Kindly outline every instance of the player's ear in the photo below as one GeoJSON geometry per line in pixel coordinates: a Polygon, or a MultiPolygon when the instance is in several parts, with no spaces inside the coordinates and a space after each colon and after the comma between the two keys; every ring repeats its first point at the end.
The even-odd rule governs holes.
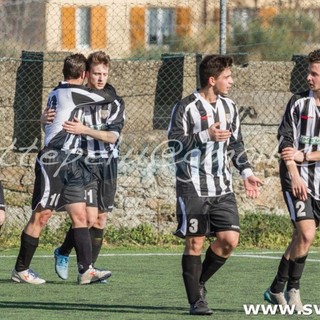
{"type": "Polygon", "coordinates": [[[83,71],[81,75],[81,79],[85,79],[86,75],[86,71],[83,71]]]}
{"type": "Polygon", "coordinates": [[[212,76],[210,76],[208,80],[208,85],[213,86],[215,85],[216,81],[216,79],[212,76]]]}

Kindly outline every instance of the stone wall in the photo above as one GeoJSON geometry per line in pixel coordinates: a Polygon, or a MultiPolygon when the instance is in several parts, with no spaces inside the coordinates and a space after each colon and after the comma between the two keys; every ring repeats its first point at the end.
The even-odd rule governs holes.
{"type": "MultiPolygon", "coordinates": [[[[122,139],[121,150],[122,157],[120,162],[118,188],[116,199],[116,208],[110,216],[110,222],[117,226],[134,226],[144,223],[151,223],[160,230],[173,231],[175,224],[175,208],[174,167],[171,159],[166,152],[166,128],[173,102],[188,94],[196,87],[197,81],[196,72],[199,56],[190,55],[186,56],[179,55],[170,57],[166,56],[160,61],[113,61],[110,81],[125,100],[127,120],[122,139]],[[171,72],[175,66],[180,77],[166,76],[166,72],[171,72]],[[173,64],[165,59],[179,59],[173,64]]],[[[258,210],[279,214],[285,213],[285,209],[279,185],[276,131],[283,111],[291,92],[295,62],[254,62],[244,66],[235,66],[233,72],[234,86],[230,95],[238,104],[242,121],[242,130],[247,150],[256,174],[265,181],[258,200],[247,200],[239,176],[236,172],[234,185],[241,212],[258,210]]],[[[16,142],[14,138],[23,140],[28,133],[29,143],[35,137],[41,136],[38,120],[38,116],[48,93],[61,79],[62,61],[67,53],[44,53],[40,59],[42,74],[41,99],[21,100],[21,94],[15,89],[23,87],[24,82],[19,73],[22,63],[15,61],[0,61],[0,69],[6,80],[0,88],[0,129],[1,133],[0,150],[1,159],[0,178],[3,182],[8,203],[7,218],[7,225],[23,225],[31,213],[29,205],[33,183],[33,164],[39,142],[26,145],[16,142]],[[27,133],[21,132],[16,137],[13,128],[17,128],[16,117],[18,96],[21,103],[25,103],[28,108],[31,102],[34,113],[24,114],[28,123],[27,133]]],[[[50,223],[51,227],[56,227],[60,218],[65,218],[65,213],[58,213],[50,223]]],[[[30,79],[25,79],[25,83],[30,83],[30,79]]]]}

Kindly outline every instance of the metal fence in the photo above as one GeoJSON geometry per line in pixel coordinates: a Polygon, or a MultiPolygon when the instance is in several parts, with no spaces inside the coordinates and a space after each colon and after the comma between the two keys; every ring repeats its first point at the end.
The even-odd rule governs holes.
{"type": "MultiPolygon", "coordinates": [[[[71,52],[81,52],[85,54],[98,50],[105,50],[112,57],[111,81],[125,100],[128,118],[125,130],[124,146],[139,152],[146,149],[144,144],[152,143],[157,144],[163,141],[172,104],[197,86],[196,67],[202,56],[208,53],[219,53],[220,36],[220,6],[218,0],[126,0],[4,0],[0,1],[0,68],[2,79],[0,90],[1,171],[0,179],[4,180],[6,188],[18,192],[30,191],[32,187],[32,172],[26,173],[21,167],[32,167],[34,159],[30,155],[41,146],[42,135],[38,119],[45,104],[47,94],[62,77],[61,70],[63,58],[71,52]],[[21,160],[21,153],[27,151],[28,155],[21,160]],[[19,159],[16,154],[20,152],[19,159]]],[[[227,3],[226,28],[226,53],[232,55],[236,63],[244,68],[249,63],[260,61],[273,61],[296,62],[295,72],[287,91],[295,92],[305,87],[305,63],[301,57],[319,46],[320,3],[316,0],[263,1],[264,6],[259,6],[260,1],[228,1],[227,3]]],[[[257,87],[263,87],[263,77],[248,74],[242,81],[251,81],[253,90],[257,87]]],[[[242,112],[245,125],[254,125],[254,116],[247,118],[254,110],[243,107],[242,112]]],[[[277,126],[279,119],[273,118],[266,109],[268,122],[261,125],[277,126]]],[[[273,105],[277,103],[270,95],[266,95],[267,103],[273,105]]],[[[291,76],[285,73],[283,77],[291,76]]]]}

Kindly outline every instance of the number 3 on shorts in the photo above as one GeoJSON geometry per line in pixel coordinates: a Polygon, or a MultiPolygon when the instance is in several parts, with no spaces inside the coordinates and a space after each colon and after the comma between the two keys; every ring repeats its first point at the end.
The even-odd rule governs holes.
{"type": "Polygon", "coordinates": [[[190,219],[189,224],[190,224],[189,227],[189,232],[192,233],[196,233],[198,230],[198,220],[194,218],[192,219],[190,219]]]}

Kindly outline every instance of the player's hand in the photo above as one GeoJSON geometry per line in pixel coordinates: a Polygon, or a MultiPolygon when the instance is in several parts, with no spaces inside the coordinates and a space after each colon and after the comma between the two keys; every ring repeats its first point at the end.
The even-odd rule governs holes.
{"type": "Polygon", "coordinates": [[[283,149],[281,153],[281,159],[285,161],[292,161],[299,162],[303,162],[304,158],[304,156],[303,152],[291,147],[287,147],[283,149]]]}
{"type": "Polygon", "coordinates": [[[298,176],[294,175],[296,176],[291,176],[291,183],[292,193],[295,197],[299,199],[299,200],[306,201],[308,196],[307,190],[307,186],[306,184],[301,177],[297,175],[298,176]]]}
{"type": "Polygon", "coordinates": [[[263,183],[260,179],[253,175],[252,175],[243,181],[247,196],[254,199],[258,197],[260,193],[259,187],[263,185],[263,183]]]}
{"type": "Polygon", "coordinates": [[[86,126],[81,122],[80,121],[79,119],[75,117],[73,121],[66,121],[63,125],[64,130],[69,133],[76,135],[80,135],[85,133],[86,126]]]}
{"type": "Polygon", "coordinates": [[[41,124],[45,124],[44,125],[52,123],[56,115],[56,113],[54,109],[45,109],[41,115],[40,120],[41,124]]]}
{"type": "Polygon", "coordinates": [[[212,141],[221,142],[223,142],[229,139],[231,135],[231,134],[230,130],[223,130],[219,128],[220,124],[220,122],[218,122],[211,125],[208,130],[209,135],[212,141]]]}

